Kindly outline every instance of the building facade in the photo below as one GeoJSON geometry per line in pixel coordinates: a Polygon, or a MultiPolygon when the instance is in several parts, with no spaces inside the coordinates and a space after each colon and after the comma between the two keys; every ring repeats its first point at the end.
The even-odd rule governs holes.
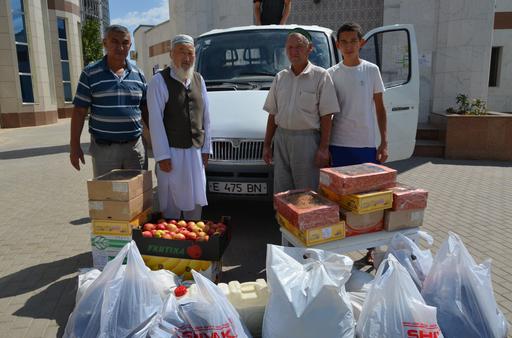
{"type": "MultiPolygon", "coordinates": [[[[357,21],[366,32],[381,25],[414,24],[418,46],[421,82],[420,89],[419,122],[427,122],[430,112],[440,112],[456,104],[455,99],[458,93],[485,100],[490,111],[512,112],[512,1],[507,0],[318,0],[292,0],[292,8],[288,23],[323,26],[335,30],[345,21],[357,21]]],[[[252,1],[214,0],[210,1],[192,0],[187,1],[169,0],[170,20],[156,26],[142,26],[134,32],[137,61],[149,78],[155,69],[162,68],[169,63],[169,41],[176,33],[187,33],[195,37],[211,29],[253,24],[252,1]]]]}
{"type": "Polygon", "coordinates": [[[42,125],[56,122],[59,117],[70,116],[72,96],[82,67],[80,33],[80,0],[43,0],[39,1],[19,0],[0,1],[0,69],[2,73],[0,80],[0,127],[7,128],[42,125]]]}

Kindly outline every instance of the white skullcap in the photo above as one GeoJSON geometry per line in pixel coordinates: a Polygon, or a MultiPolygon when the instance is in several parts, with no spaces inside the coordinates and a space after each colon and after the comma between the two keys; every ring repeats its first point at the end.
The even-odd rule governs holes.
{"type": "Polygon", "coordinates": [[[194,45],[194,41],[192,37],[188,35],[182,34],[178,34],[180,35],[176,35],[171,41],[171,48],[174,48],[176,45],[181,44],[189,44],[194,45]]]}

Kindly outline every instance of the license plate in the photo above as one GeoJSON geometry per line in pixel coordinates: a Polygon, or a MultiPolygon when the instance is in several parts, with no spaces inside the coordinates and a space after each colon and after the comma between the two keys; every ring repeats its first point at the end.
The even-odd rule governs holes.
{"type": "Polygon", "coordinates": [[[267,194],[267,183],[257,183],[235,182],[223,182],[209,181],[209,191],[215,193],[238,194],[267,194]]]}

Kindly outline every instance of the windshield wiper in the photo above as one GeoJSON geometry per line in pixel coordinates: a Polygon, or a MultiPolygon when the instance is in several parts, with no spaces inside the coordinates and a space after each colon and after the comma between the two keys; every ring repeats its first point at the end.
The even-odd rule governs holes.
{"type": "Polygon", "coordinates": [[[251,81],[242,81],[238,80],[234,81],[230,80],[205,80],[205,85],[206,83],[207,88],[217,88],[221,89],[223,88],[236,90],[241,89],[243,90],[252,89],[259,87],[259,85],[251,81]]]}

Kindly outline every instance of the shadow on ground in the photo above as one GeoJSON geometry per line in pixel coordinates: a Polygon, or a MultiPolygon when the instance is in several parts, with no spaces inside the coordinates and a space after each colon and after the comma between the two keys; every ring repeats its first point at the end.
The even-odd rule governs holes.
{"type": "Polygon", "coordinates": [[[411,157],[411,158],[404,160],[385,163],[385,165],[397,170],[399,174],[400,173],[408,171],[420,166],[431,163],[435,165],[453,165],[476,166],[481,166],[504,167],[512,167],[512,163],[504,161],[494,161],[472,160],[460,160],[448,159],[433,157],[411,157]]]}
{"type": "MultiPolygon", "coordinates": [[[[57,146],[42,147],[23,149],[15,150],[0,152],[0,160],[6,160],[26,158],[33,157],[49,155],[64,153],[69,153],[69,145],[61,145],[57,146]]],[[[83,143],[81,144],[84,154],[88,154],[89,143],[83,143]]]]}
{"type": "Polygon", "coordinates": [[[29,298],[22,307],[15,311],[13,315],[22,317],[35,318],[33,319],[41,318],[55,320],[59,326],[58,337],[61,337],[64,331],[67,320],[75,304],[75,298],[77,287],[77,278],[73,277],[62,279],[61,278],[76,272],[81,268],[87,268],[92,266],[92,260],[91,253],[87,252],[71,257],[53,262],[40,264],[30,267],[0,278],[0,298],[14,297],[20,295],[45,287],[45,289],[29,298]]]}

